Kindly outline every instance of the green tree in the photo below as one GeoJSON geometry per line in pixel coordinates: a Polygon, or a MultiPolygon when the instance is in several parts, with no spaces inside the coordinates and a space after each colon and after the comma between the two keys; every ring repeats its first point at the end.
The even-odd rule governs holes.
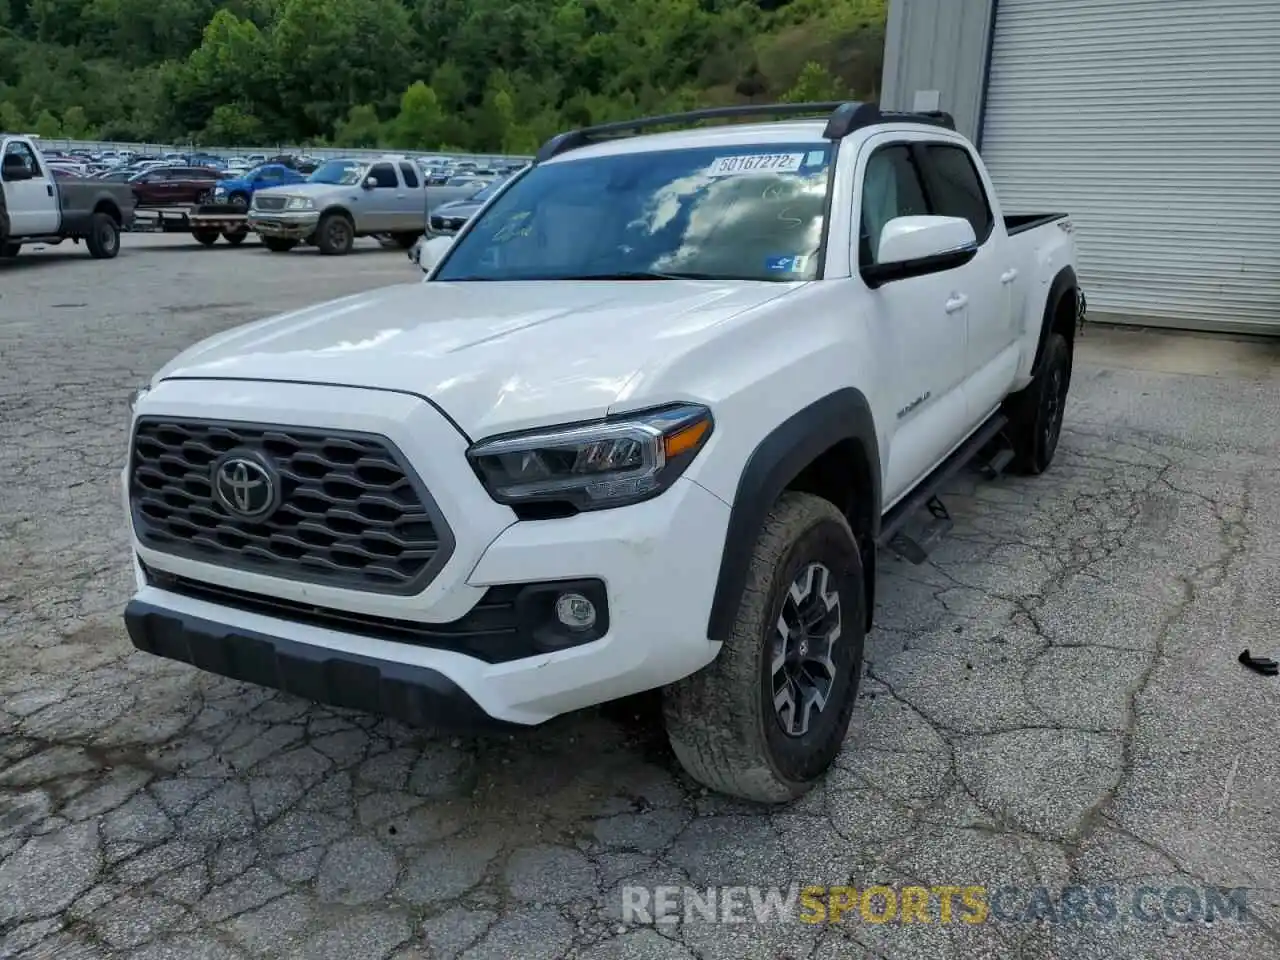
{"type": "Polygon", "coordinates": [[[395,147],[406,149],[436,149],[441,141],[444,114],[434,89],[419,79],[406,89],[401,98],[399,114],[390,122],[388,141],[395,147]]]}
{"type": "Polygon", "coordinates": [[[56,116],[50,111],[46,109],[40,112],[36,118],[34,125],[34,133],[41,138],[60,138],[63,134],[62,128],[56,116]]]}
{"type": "Polygon", "coordinates": [[[333,141],[336,146],[347,147],[376,147],[379,143],[382,126],[375,108],[367,103],[350,107],[346,117],[335,125],[333,141]]]}
{"type": "Polygon", "coordinates": [[[26,129],[26,121],[21,111],[16,105],[8,101],[0,101],[0,130],[21,132],[26,129]]]}
{"type": "Polygon", "coordinates": [[[83,108],[74,104],[63,113],[61,125],[63,135],[68,138],[75,139],[89,139],[92,132],[87,117],[83,108]]]}
{"type": "Polygon", "coordinates": [[[220,104],[214,110],[199,139],[202,144],[213,146],[262,146],[265,138],[265,131],[262,122],[253,114],[251,105],[242,102],[233,104],[220,104]]]}
{"type": "Polygon", "coordinates": [[[786,93],[783,98],[787,102],[831,101],[847,97],[849,92],[840,81],[836,78],[823,66],[815,61],[809,61],[804,65],[794,85],[786,93]]]}

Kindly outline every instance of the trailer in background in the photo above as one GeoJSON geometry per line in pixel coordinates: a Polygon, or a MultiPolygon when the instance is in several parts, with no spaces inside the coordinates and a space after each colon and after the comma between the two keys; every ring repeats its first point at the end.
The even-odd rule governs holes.
{"type": "Polygon", "coordinates": [[[143,208],[137,209],[133,230],[141,232],[188,233],[201,244],[211,247],[221,237],[234,246],[240,245],[249,234],[246,214],[239,208],[231,204],[201,204],[193,206],[143,208]]]}

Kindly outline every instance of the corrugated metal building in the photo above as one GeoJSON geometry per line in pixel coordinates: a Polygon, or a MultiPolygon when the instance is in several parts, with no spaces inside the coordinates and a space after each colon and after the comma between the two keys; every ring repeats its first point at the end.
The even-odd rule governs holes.
{"type": "Polygon", "coordinates": [[[1079,232],[1081,276],[1094,318],[1119,322],[1280,335],[1280,0],[890,0],[882,100],[887,109],[947,109],[980,148],[1008,213],[1059,210],[1071,213],[1079,232]]]}

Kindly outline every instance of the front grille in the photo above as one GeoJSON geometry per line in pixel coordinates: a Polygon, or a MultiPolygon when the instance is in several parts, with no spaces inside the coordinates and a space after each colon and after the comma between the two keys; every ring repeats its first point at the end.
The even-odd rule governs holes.
{"type": "Polygon", "coordinates": [[[259,209],[276,211],[284,209],[287,201],[286,197],[259,195],[256,199],[256,205],[259,209]]]}
{"type": "Polygon", "coordinates": [[[153,550],[249,572],[376,593],[407,595],[424,590],[452,554],[453,535],[419,478],[390,440],[374,435],[247,423],[145,417],[136,424],[131,454],[130,493],[134,529],[141,544],[153,550]],[[222,456],[234,452],[257,457],[276,471],[279,487],[279,506],[258,521],[234,516],[213,495],[213,470],[222,456]]]}

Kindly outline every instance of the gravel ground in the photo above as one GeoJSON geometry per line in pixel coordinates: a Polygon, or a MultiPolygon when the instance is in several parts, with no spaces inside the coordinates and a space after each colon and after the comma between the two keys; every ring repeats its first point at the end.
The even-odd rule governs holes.
{"type": "Polygon", "coordinates": [[[947,500],[958,526],[929,564],[916,568],[886,557],[864,691],[848,746],[826,784],[789,809],[767,811],[706,794],[678,773],[645,698],[558,721],[528,734],[478,741],[434,737],[359,713],[332,710],[133,652],[119,619],[131,585],[118,483],[130,390],[184,345],[248,319],[416,276],[402,254],[366,245],[345,260],[195,246],[190,240],[128,236],[120,260],[98,264],[79,250],[28,251],[0,269],[0,958],[226,958],[614,958],[974,960],[979,957],[1238,960],[1280,956],[1279,680],[1251,674],[1235,662],[1240,649],[1280,649],[1280,362],[1250,347],[1251,363],[1191,374],[1214,341],[1151,336],[1149,349],[1109,349],[1109,332],[1091,329],[1082,344],[1060,455],[1049,475],[1036,479],[960,480],[947,500]],[[986,922],[888,923],[870,923],[856,910],[836,924],[623,923],[623,885],[798,884],[1018,887],[986,922]],[[1248,915],[1209,923],[1189,915],[1190,894],[1146,894],[1154,920],[1132,914],[1134,890],[1247,888],[1248,915]],[[1063,887],[1117,887],[1118,919],[1066,920],[1063,887]]]}

